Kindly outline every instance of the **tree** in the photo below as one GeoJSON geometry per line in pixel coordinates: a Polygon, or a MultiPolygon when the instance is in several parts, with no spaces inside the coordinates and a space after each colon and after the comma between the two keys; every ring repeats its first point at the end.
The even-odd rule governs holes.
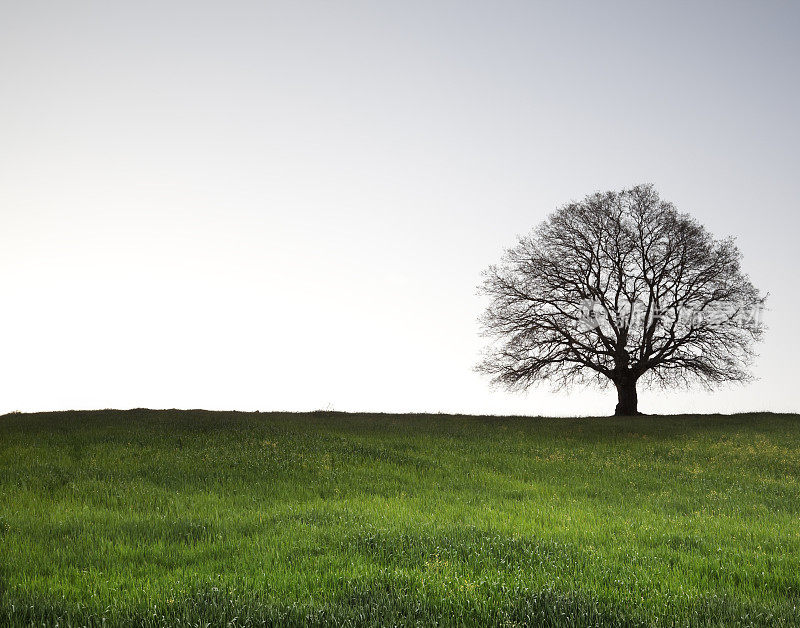
{"type": "Polygon", "coordinates": [[[754,356],[754,345],[762,337],[761,313],[765,299],[740,268],[741,255],[732,238],[716,240],[700,223],[661,199],[652,185],[642,185],[620,192],[597,193],[557,209],[540,226],[507,251],[500,264],[491,266],[485,273],[481,292],[491,300],[481,320],[484,335],[492,339],[477,369],[491,376],[494,382],[514,391],[548,379],[556,389],[576,383],[614,384],[618,397],[616,415],[638,415],[637,382],[668,387],[698,383],[709,387],[722,382],[746,382],[752,378],[748,368],[754,356]]]}

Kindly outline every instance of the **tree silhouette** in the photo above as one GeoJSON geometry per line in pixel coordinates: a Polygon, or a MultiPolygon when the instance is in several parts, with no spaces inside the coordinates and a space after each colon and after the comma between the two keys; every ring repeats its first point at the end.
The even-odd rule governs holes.
{"type": "Polygon", "coordinates": [[[505,253],[501,263],[488,268],[480,291],[491,299],[482,319],[482,328],[490,343],[477,369],[491,376],[494,382],[510,389],[522,389],[546,379],[558,388],[577,383],[614,384],[618,392],[617,415],[638,415],[637,382],[671,387],[699,383],[708,387],[725,381],[744,382],[752,379],[748,368],[763,331],[760,314],[765,300],[740,268],[741,255],[732,238],[718,240],[690,216],[661,200],[652,185],[641,185],[625,191],[592,194],[580,202],[565,205],[505,253]]]}

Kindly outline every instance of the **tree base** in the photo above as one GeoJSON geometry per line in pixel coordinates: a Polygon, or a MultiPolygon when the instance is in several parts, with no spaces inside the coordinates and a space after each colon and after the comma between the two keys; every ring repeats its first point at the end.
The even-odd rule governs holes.
{"type": "Polygon", "coordinates": [[[618,398],[618,402],[615,408],[615,416],[639,416],[638,405],[638,397],[636,389],[636,383],[635,379],[625,379],[620,381],[615,382],[617,388],[618,398]]]}

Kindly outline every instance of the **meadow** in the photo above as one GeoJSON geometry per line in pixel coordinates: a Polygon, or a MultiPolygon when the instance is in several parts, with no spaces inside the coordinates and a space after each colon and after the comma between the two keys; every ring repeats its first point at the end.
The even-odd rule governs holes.
{"type": "Polygon", "coordinates": [[[123,626],[313,625],[754,626],[800,626],[800,416],[765,414],[576,419],[431,415],[234,413],[135,410],[6,415],[0,418],[0,625],[123,626]]]}

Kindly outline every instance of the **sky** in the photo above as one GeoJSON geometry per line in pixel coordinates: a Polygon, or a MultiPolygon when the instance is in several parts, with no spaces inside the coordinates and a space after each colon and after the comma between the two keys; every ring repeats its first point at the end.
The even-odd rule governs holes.
{"type": "Polygon", "coordinates": [[[617,402],[615,391],[579,388],[554,394],[546,383],[524,394],[495,390],[473,369],[483,344],[477,320],[484,304],[476,292],[482,271],[558,206],[591,193],[648,183],[718,236],[736,236],[746,272],[768,297],[767,332],[754,371],[756,383],[715,390],[639,391],[639,408],[645,412],[800,411],[798,372],[800,141],[800,4],[784,2],[241,2],[13,2],[0,0],[0,412],[131,407],[284,410],[416,411],[543,415],[609,415],[617,402]]]}

